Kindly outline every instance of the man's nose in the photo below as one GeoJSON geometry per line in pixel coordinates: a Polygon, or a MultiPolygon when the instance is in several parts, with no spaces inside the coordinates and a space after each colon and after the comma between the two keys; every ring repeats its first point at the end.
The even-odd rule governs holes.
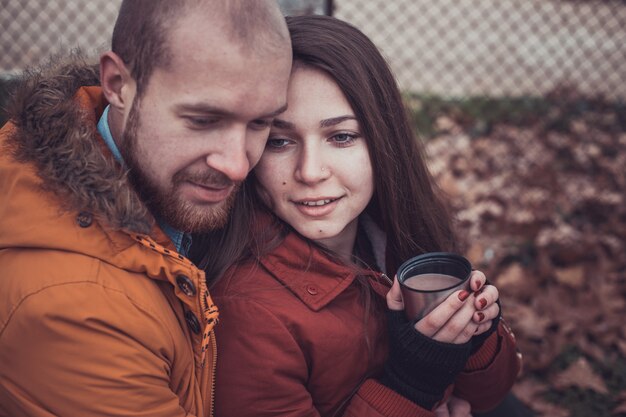
{"type": "Polygon", "coordinates": [[[217,149],[215,149],[207,154],[206,159],[207,165],[216,170],[221,172],[228,177],[231,181],[238,182],[243,181],[246,177],[250,169],[250,162],[247,154],[246,141],[247,129],[245,127],[232,127],[226,132],[217,149]]]}

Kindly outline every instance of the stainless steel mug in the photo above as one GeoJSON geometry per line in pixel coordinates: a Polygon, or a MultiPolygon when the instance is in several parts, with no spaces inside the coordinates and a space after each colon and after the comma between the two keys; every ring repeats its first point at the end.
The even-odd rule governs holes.
{"type": "Polygon", "coordinates": [[[469,279],[472,269],[470,262],[465,258],[457,254],[445,252],[433,252],[420,255],[410,259],[401,265],[397,274],[401,289],[406,313],[409,320],[417,321],[430,312],[453,292],[463,289],[469,290],[469,279]]]}

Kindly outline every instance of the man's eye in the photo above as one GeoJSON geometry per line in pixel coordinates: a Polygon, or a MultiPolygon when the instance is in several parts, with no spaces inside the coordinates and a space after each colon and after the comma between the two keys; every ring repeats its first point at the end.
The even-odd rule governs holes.
{"type": "Polygon", "coordinates": [[[260,130],[265,129],[271,126],[272,120],[268,119],[259,119],[251,122],[251,126],[255,129],[260,130]]]}
{"type": "Polygon", "coordinates": [[[189,116],[183,117],[191,128],[197,128],[195,129],[205,128],[215,124],[220,120],[214,117],[209,117],[189,116]]]}

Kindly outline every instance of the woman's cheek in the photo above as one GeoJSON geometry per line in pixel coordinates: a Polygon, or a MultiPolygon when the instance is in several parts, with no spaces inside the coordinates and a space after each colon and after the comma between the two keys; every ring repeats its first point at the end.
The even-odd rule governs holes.
{"type": "Polygon", "coordinates": [[[263,186],[259,183],[257,183],[256,191],[259,196],[261,200],[270,210],[274,210],[275,206],[273,200],[269,191],[263,186]]]}

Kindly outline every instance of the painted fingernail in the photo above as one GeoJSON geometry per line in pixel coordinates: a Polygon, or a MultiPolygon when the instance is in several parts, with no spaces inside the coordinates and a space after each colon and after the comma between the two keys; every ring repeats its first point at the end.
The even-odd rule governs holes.
{"type": "Polygon", "coordinates": [[[487,300],[483,298],[482,298],[480,299],[479,300],[479,304],[481,309],[485,308],[485,307],[487,304],[487,300]]]}
{"type": "Polygon", "coordinates": [[[464,290],[458,294],[458,297],[460,301],[464,301],[469,297],[470,293],[468,291],[464,290]]]}
{"type": "Polygon", "coordinates": [[[478,312],[477,314],[480,322],[482,322],[483,321],[485,317],[483,313],[482,312],[478,312]]]}

